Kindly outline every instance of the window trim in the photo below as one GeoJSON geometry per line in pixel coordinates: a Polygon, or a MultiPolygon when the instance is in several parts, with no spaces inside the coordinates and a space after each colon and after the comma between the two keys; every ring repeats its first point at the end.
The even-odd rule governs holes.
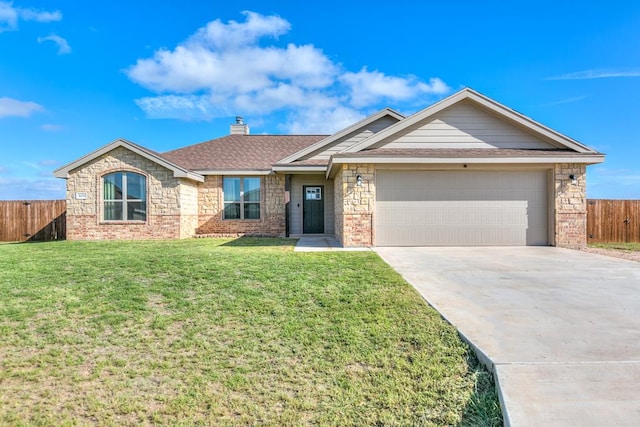
{"type": "Polygon", "coordinates": [[[112,224],[147,224],[149,217],[148,189],[149,181],[148,176],[140,171],[125,169],[119,169],[107,171],[100,176],[100,213],[101,223],[112,224]],[[124,218],[128,210],[127,202],[144,203],[145,211],[145,220],[127,219],[105,219],[105,202],[121,202],[123,216],[124,218]],[[110,175],[116,174],[121,172],[122,176],[123,197],[121,200],[115,199],[105,199],[104,194],[105,178],[110,175]],[[144,199],[127,199],[127,174],[133,174],[138,175],[144,178],[144,199]]]}
{"type": "Polygon", "coordinates": [[[221,199],[222,203],[222,220],[227,221],[262,221],[263,215],[262,209],[263,203],[263,180],[261,176],[235,175],[231,176],[222,176],[222,195],[221,199]],[[224,190],[225,186],[225,179],[240,179],[240,199],[232,201],[225,201],[225,194],[224,190]],[[258,188],[259,192],[259,197],[257,201],[245,201],[244,180],[247,179],[259,179],[259,184],[258,188]],[[226,218],[226,209],[227,204],[232,204],[235,203],[239,203],[240,207],[240,218],[226,218]],[[258,204],[258,218],[245,218],[245,204],[258,204]]]}

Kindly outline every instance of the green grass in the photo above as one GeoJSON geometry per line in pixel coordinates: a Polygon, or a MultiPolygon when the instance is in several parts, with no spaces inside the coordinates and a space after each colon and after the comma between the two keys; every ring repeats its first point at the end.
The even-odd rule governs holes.
{"type": "Polygon", "coordinates": [[[600,248],[627,251],[640,251],[640,243],[636,242],[626,243],[621,242],[617,243],[598,243],[590,244],[589,246],[600,248]]]}
{"type": "Polygon", "coordinates": [[[182,425],[503,425],[491,375],[481,368],[467,346],[461,342],[454,328],[442,320],[397,273],[372,252],[294,253],[289,239],[192,240],[153,242],[63,242],[0,245],[0,425],[126,425],[149,424],[182,425]]]}

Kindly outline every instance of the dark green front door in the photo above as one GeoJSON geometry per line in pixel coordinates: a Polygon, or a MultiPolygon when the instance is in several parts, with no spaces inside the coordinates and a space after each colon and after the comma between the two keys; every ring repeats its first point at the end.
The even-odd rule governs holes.
{"type": "Polygon", "coordinates": [[[324,186],[303,186],[303,233],[308,234],[324,234],[324,186]]]}

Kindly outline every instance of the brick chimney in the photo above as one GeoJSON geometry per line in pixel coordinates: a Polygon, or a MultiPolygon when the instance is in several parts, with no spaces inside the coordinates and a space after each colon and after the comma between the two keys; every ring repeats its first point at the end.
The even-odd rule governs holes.
{"type": "Polygon", "coordinates": [[[233,135],[249,135],[250,132],[249,127],[244,121],[242,116],[236,116],[236,122],[230,126],[230,134],[233,135]]]}

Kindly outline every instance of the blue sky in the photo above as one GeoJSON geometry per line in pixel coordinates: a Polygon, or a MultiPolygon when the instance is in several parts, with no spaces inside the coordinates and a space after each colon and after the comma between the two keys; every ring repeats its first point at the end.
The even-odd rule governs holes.
{"type": "Polygon", "coordinates": [[[470,87],[554,129],[607,154],[606,163],[588,168],[588,198],[640,198],[640,2],[615,0],[582,2],[422,1],[388,2],[327,0],[320,2],[270,1],[132,1],[0,0],[0,199],[64,199],[64,180],[53,178],[51,171],[121,137],[161,152],[225,135],[236,115],[243,115],[254,133],[330,133],[386,105],[410,114],[466,86],[470,87]]]}

